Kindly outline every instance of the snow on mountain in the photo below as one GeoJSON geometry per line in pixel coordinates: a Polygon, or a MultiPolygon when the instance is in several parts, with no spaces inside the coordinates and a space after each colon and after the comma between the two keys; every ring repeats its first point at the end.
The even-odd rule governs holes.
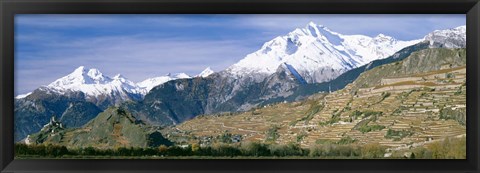
{"type": "Polygon", "coordinates": [[[138,86],[142,88],[147,92],[149,91],[156,86],[160,85],[171,80],[175,80],[172,77],[167,75],[168,76],[163,76],[151,78],[145,80],[141,82],[137,83],[137,87],[138,86]]]}
{"type": "Polygon", "coordinates": [[[144,95],[150,91],[152,89],[157,86],[172,80],[180,79],[191,78],[190,76],[184,73],[180,73],[172,75],[171,73],[168,74],[164,76],[156,77],[147,79],[141,82],[137,83],[137,86],[144,90],[144,95]]]}
{"type": "Polygon", "coordinates": [[[456,48],[465,48],[466,46],[466,27],[465,25],[454,28],[443,30],[436,30],[431,33],[430,33],[424,38],[425,40],[430,42],[430,47],[435,47],[456,48]]]}
{"type": "Polygon", "coordinates": [[[175,79],[179,79],[192,78],[190,76],[185,73],[179,73],[174,75],[173,75],[175,79]]]}
{"type": "MultiPolygon", "coordinates": [[[[61,94],[71,91],[79,91],[85,93],[86,97],[95,98],[99,96],[104,96],[111,97],[115,100],[118,95],[121,102],[121,100],[131,99],[132,95],[142,97],[145,95],[154,87],[169,81],[179,79],[191,78],[190,76],[184,73],[170,74],[170,73],[165,76],[150,78],[138,83],[132,82],[122,75],[118,74],[112,78],[103,74],[97,69],[88,69],[83,66],[80,66],[71,73],[58,79],[46,86],[39,87],[40,89],[61,94]]],[[[33,92],[19,95],[14,98],[21,99],[26,97],[33,92]]]]}
{"type": "Polygon", "coordinates": [[[15,98],[17,99],[21,99],[26,97],[30,95],[31,94],[33,93],[31,92],[29,92],[29,93],[17,95],[15,98]]]}
{"type": "MultiPolygon", "coordinates": [[[[407,41],[402,41],[383,34],[372,37],[361,35],[345,35],[332,31],[326,27],[310,22],[303,28],[298,28],[286,35],[277,37],[267,42],[259,49],[225,70],[226,74],[231,75],[235,78],[246,76],[256,81],[261,81],[267,76],[276,72],[278,68],[285,68],[308,83],[317,83],[331,80],[348,70],[364,65],[374,60],[386,58],[405,47],[424,41],[429,41],[432,47],[460,48],[466,46],[466,25],[450,29],[433,31],[422,39],[407,41]]],[[[143,96],[156,86],[175,79],[191,78],[188,74],[182,73],[151,78],[135,84],[119,74],[112,78],[106,76],[96,69],[90,69],[80,66],[70,74],[55,81],[47,86],[50,90],[60,93],[68,91],[83,91],[87,96],[112,95],[118,94],[123,98],[127,98],[129,94],[138,94],[143,96]]],[[[209,68],[206,69],[194,77],[206,77],[215,72],[209,68]]],[[[17,99],[24,98],[32,93],[28,93],[16,96],[17,99]]]]}
{"type": "Polygon", "coordinates": [[[134,94],[141,95],[143,92],[136,84],[130,81],[121,75],[116,75],[113,79],[103,74],[97,69],[88,69],[83,66],[80,66],[71,73],[57,80],[46,86],[49,90],[62,94],[68,91],[79,91],[84,93],[88,97],[97,97],[103,95],[117,95],[121,97],[121,99],[128,99],[130,94],[134,94]]]}
{"type": "Polygon", "coordinates": [[[283,63],[287,63],[301,75],[309,83],[329,81],[346,71],[353,68],[361,66],[377,59],[383,59],[393,54],[403,48],[417,43],[423,40],[403,41],[381,34],[373,38],[362,35],[344,35],[330,30],[327,27],[310,22],[305,28],[298,28],[284,36],[277,37],[272,40],[267,42],[257,51],[248,55],[237,63],[229,67],[227,71],[238,77],[254,74],[263,74],[266,76],[274,73],[279,66],[283,63]]]}
{"type": "Polygon", "coordinates": [[[78,85],[87,84],[105,84],[111,81],[110,77],[105,76],[99,71],[96,69],[87,69],[83,66],[80,66],[71,73],[66,76],[59,79],[48,85],[48,87],[58,89],[58,90],[74,88],[78,86],[78,85]]]}
{"type": "Polygon", "coordinates": [[[209,67],[207,67],[207,68],[197,75],[194,77],[206,77],[214,73],[214,71],[209,67]]]}

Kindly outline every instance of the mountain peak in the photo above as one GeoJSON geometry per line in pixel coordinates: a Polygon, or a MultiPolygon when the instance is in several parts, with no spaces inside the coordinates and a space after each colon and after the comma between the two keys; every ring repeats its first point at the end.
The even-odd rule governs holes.
{"type": "Polygon", "coordinates": [[[97,83],[106,82],[104,81],[108,80],[108,77],[104,76],[98,69],[92,68],[90,70],[89,68],[87,75],[97,83]]]}
{"type": "Polygon", "coordinates": [[[100,70],[93,68],[88,69],[84,66],[80,66],[71,73],[52,82],[46,87],[54,91],[60,93],[64,93],[68,91],[80,91],[86,94],[86,97],[96,96],[103,95],[110,95],[113,93],[120,93],[122,99],[126,99],[129,95],[124,92],[127,92],[133,94],[141,94],[142,91],[132,82],[128,80],[120,74],[116,75],[113,79],[107,76],[100,72],[100,70]]]}
{"type": "Polygon", "coordinates": [[[387,36],[382,33],[378,34],[375,38],[392,38],[389,36],[387,36]]]}
{"type": "Polygon", "coordinates": [[[184,73],[180,73],[173,75],[170,73],[169,73],[164,76],[149,78],[136,84],[139,87],[145,90],[145,94],[151,90],[155,87],[162,84],[172,80],[180,79],[185,78],[189,78],[191,77],[184,73]]]}
{"type": "Polygon", "coordinates": [[[297,70],[300,75],[309,83],[315,83],[324,82],[332,79],[349,69],[364,65],[374,60],[386,58],[402,48],[415,44],[420,41],[404,41],[396,40],[392,37],[380,34],[375,38],[363,35],[345,35],[332,31],[325,26],[317,24],[313,22],[309,22],[302,28],[298,28],[285,35],[276,37],[266,43],[257,51],[247,55],[246,57],[228,68],[227,70],[237,76],[247,76],[253,73],[259,73],[265,76],[275,73],[276,69],[283,63],[287,63],[297,70]]]}
{"type": "Polygon", "coordinates": [[[84,72],[85,68],[85,66],[80,66],[76,68],[73,73],[77,72],[82,73],[84,72]]]}
{"type": "Polygon", "coordinates": [[[442,30],[436,30],[430,33],[424,37],[425,40],[430,42],[430,47],[435,47],[456,48],[465,48],[466,46],[466,27],[467,26],[463,25],[458,27],[442,30]]]}
{"type": "Polygon", "coordinates": [[[113,79],[125,79],[126,77],[121,74],[118,74],[114,76],[113,79]]]}
{"type": "Polygon", "coordinates": [[[185,73],[177,73],[176,75],[175,73],[175,78],[180,79],[186,78],[190,78],[190,76],[185,73]]]}
{"type": "Polygon", "coordinates": [[[307,25],[307,26],[311,26],[316,27],[318,25],[312,21],[310,21],[307,25]]]}
{"type": "Polygon", "coordinates": [[[79,78],[82,78],[84,74],[85,74],[88,69],[85,68],[85,66],[80,66],[79,67],[78,66],[75,70],[68,75],[72,76],[75,76],[79,78]]]}
{"type": "Polygon", "coordinates": [[[312,21],[310,21],[306,26],[306,28],[310,27],[311,25],[311,27],[322,28],[327,28],[327,27],[321,24],[318,24],[312,21]]]}
{"type": "Polygon", "coordinates": [[[322,37],[322,35],[326,37],[328,37],[331,35],[337,35],[339,34],[330,30],[330,29],[323,25],[317,24],[311,21],[302,29],[299,30],[301,30],[308,35],[315,37],[322,37]]]}
{"type": "Polygon", "coordinates": [[[84,67],[86,66],[80,66],[77,68],[71,73],[59,79],[48,85],[49,86],[55,88],[65,88],[75,87],[76,85],[89,84],[95,84],[106,83],[110,81],[108,77],[103,75],[99,70],[95,69],[88,69],[84,67]]]}
{"type": "Polygon", "coordinates": [[[382,33],[379,34],[373,38],[373,41],[378,43],[383,42],[394,42],[397,40],[393,37],[389,36],[382,33]]]}
{"type": "Polygon", "coordinates": [[[214,71],[209,67],[207,67],[207,68],[197,75],[196,77],[206,77],[214,73],[214,71]]]}
{"type": "Polygon", "coordinates": [[[184,73],[177,73],[171,74],[173,73],[168,73],[164,76],[167,77],[169,77],[175,79],[190,78],[191,78],[188,74],[184,73]]]}
{"type": "Polygon", "coordinates": [[[113,77],[113,81],[111,82],[117,81],[115,82],[119,82],[119,85],[124,85],[126,84],[133,87],[136,87],[136,84],[131,81],[130,81],[124,76],[120,74],[118,74],[113,77]]]}

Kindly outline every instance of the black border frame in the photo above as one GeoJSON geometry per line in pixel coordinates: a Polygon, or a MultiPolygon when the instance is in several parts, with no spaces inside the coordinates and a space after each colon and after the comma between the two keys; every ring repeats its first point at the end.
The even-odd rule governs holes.
{"type": "Polygon", "coordinates": [[[11,0],[0,0],[0,37],[1,41],[0,78],[0,172],[460,172],[465,173],[480,172],[479,145],[480,144],[478,110],[480,106],[478,89],[480,82],[479,78],[480,22],[480,5],[479,0],[296,0],[158,0],[11,0]],[[322,14],[466,14],[467,22],[467,85],[468,89],[467,94],[467,160],[462,160],[68,160],[37,159],[33,160],[14,160],[13,146],[14,72],[14,14],[156,14],[158,13],[184,14],[322,14]]]}

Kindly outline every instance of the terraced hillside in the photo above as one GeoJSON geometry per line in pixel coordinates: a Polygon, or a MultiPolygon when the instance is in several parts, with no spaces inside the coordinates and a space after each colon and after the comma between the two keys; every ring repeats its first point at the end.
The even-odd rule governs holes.
{"type": "Polygon", "coordinates": [[[419,146],[450,137],[460,137],[466,134],[465,122],[466,118],[466,62],[465,49],[427,49],[415,53],[401,61],[377,67],[363,73],[358,79],[341,90],[329,93],[319,93],[302,102],[283,103],[266,106],[242,113],[211,116],[201,116],[172,127],[163,130],[170,140],[186,144],[199,143],[204,146],[216,143],[239,143],[253,141],[282,144],[297,143],[306,148],[323,143],[335,143],[339,144],[354,143],[361,145],[369,143],[376,143],[388,147],[392,150],[400,150],[419,146]]]}

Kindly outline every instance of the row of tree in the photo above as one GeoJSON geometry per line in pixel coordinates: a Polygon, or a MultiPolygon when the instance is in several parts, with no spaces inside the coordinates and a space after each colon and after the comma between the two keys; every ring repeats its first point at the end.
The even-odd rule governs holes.
{"type": "MultiPolygon", "coordinates": [[[[156,148],[131,148],[122,147],[114,149],[101,149],[90,147],[73,149],[64,146],[48,145],[35,145],[15,144],[15,150],[16,156],[33,156],[48,157],[81,156],[166,156],[203,156],[226,157],[234,157],[238,156],[257,157],[263,156],[268,157],[287,157],[291,156],[314,157],[365,157],[372,158],[383,157],[382,153],[371,155],[369,150],[365,150],[358,146],[352,145],[344,145],[340,146],[334,145],[323,145],[309,149],[302,148],[297,144],[280,145],[251,142],[238,145],[218,144],[213,146],[201,147],[197,144],[189,145],[188,147],[170,146],[169,147],[162,145],[156,148]]],[[[374,147],[376,152],[383,152],[386,150],[383,147],[376,145],[374,147]]]]}
{"type": "MultiPolygon", "coordinates": [[[[160,156],[167,157],[190,156],[227,157],[236,157],[240,156],[249,157],[288,157],[295,156],[315,158],[384,158],[386,151],[386,147],[375,144],[368,144],[364,145],[350,144],[341,145],[337,144],[319,144],[310,148],[302,148],[297,144],[292,143],[285,145],[270,144],[251,142],[239,144],[218,144],[206,147],[201,147],[197,144],[193,144],[186,147],[162,145],[156,148],[130,148],[122,147],[114,149],[101,149],[90,147],[73,149],[64,146],[48,145],[35,145],[15,144],[15,150],[16,156],[57,157],[84,156],[117,156],[140,157],[160,156]]],[[[466,139],[450,139],[448,138],[443,141],[431,144],[425,148],[421,147],[412,150],[412,156],[408,158],[433,158],[437,159],[466,158],[466,139]]],[[[401,154],[393,157],[403,157],[401,154]]]]}
{"type": "Polygon", "coordinates": [[[413,153],[415,158],[426,159],[466,159],[466,145],[467,145],[466,141],[466,137],[461,137],[463,138],[447,138],[441,141],[435,142],[431,144],[430,144],[426,147],[420,147],[413,150],[413,153]]]}

